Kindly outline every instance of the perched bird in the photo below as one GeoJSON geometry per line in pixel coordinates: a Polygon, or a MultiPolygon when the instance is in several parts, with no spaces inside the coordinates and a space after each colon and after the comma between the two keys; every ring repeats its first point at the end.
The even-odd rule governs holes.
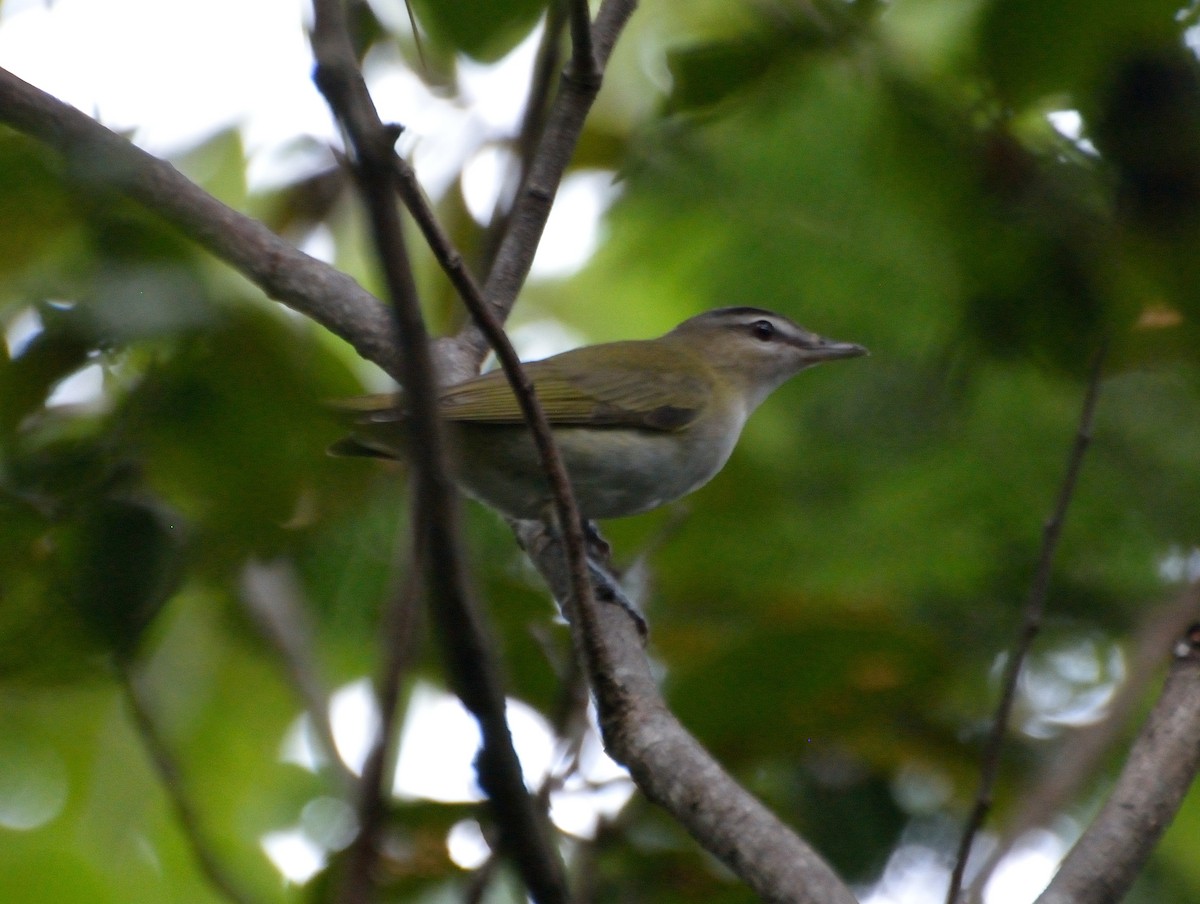
{"type": "MultiPolygon", "coordinates": [[[[705,485],[726,463],[750,414],[772,391],[801,370],[822,362],[868,354],[863,346],[826,339],[806,330],[780,314],[754,307],[725,307],[694,316],[657,339],[614,342],[584,347],[523,365],[550,424],[584,519],[604,519],[639,514],[673,501],[705,485]]],[[[506,515],[522,519],[545,518],[552,500],[541,463],[517,402],[502,371],[494,371],[440,390],[439,407],[454,433],[452,474],[465,492],[506,515]]],[[[402,401],[393,393],[351,399],[344,405],[357,415],[353,435],[332,447],[334,453],[400,458],[407,440],[402,401]]]]}

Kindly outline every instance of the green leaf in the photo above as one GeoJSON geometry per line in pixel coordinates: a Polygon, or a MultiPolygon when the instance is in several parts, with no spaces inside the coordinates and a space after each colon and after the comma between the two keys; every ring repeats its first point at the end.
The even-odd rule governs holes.
{"type": "Polygon", "coordinates": [[[1079,96],[1095,87],[1109,65],[1148,42],[1155,44],[1179,29],[1175,16],[1181,4],[1175,0],[993,0],[982,21],[980,43],[985,64],[1008,105],[1019,109],[1037,100],[1059,94],[1079,96]]]}
{"type": "Polygon", "coordinates": [[[492,62],[505,55],[526,37],[545,9],[545,0],[411,0],[418,20],[434,42],[451,47],[479,61],[492,62]]]}

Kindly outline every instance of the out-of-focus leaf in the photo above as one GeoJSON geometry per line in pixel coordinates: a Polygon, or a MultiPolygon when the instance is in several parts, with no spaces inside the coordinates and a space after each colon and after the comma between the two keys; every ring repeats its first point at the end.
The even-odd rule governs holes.
{"type": "Polygon", "coordinates": [[[1110,0],[992,0],[981,23],[980,42],[986,66],[1009,104],[1019,108],[1036,100],[1058,94],[1074,94],[1092,89],[1109,64],[1147,41],[1157,41],[1177,29],[1175,14],[1181,6],[1176,0],[1144,0],[1136,3],[1110,0]]]}
{"type": "Polygon", "coordinates": [[[413,0],[412,4],[418,21],[434,42],[452,47],[473,58],[482,61],[495,61],[514,47],[527,35],[545,9],[545,0],[439,0],[413,0]]]}
{"type": "Polygon", "coordinates": [[[328,167],[280,190],[262,204],[266,209],[262,217],[273,230],[282,234],[304,235],[315,225],[324,221],[330,214],[333,207],[344,195],[350,186],[345,169],[338,167],[328,167]]]}
{"type": "Polygon", "coordinates": [[[0,448],[9,447],[13,442],[12,434],[21,420],[44,402],[55,384],[83,365],[95,344],[95,338],[88,325],[72,312],[43,306],[42,313],[43,330],[27,343],[15,360],[0,350],[0,448]]]}
{"type": "MultiPolygon", "coordinates": [[[[69,196],[62,183],[61,175],[52,155],[29,139],[4,129],[0,131],[0,195],[5,213],[0,219],[0,272],[7,282],[15,274],[23,271],[71,227],[77,223],[69,196]]],[[[10,291],[12,286],[5,286],[4,293],[10,291]]]]}
{"type": "Polygon", "coordinates": [[[230,308],[217,329],[188,339],[170,359],[152,372],[128,405],[131,430],[145,456],[148,481],[198,527],[203,554],[229,566],[249,554],[271,557],[290,534],[288,524],[304,516],[305,497],[316,478],[348,479],[349,471],[326,457],[324,448],[337,437],[339,426],[324,409],[325,401],[348,393],[353,385],[341,365],[319,350],[310,332],[277,315],[230,308]]]}
{"type": "Polygon", "coordinates": [[[667,107],[667,113],[704,110],[758,82],[778,63],[801,60],[815,51],[831,49],[852,36],[863,22],[858,14],[865,4],[858,7],[841,3],[819,2],[806,7],[762,6],[757,26],[734,37],[689,44],[673,49],[666,60],[672,77],[672,88],[667,107]]]}
{"type": "Polygon", "coordinates": [[[1184,234],[1194,240],[1200,221],[1200,69],[1193,51],[1169,44],[1153,50],[1145,50],[1114,61],[1115,70],[1108,74],[1108,83],[1101,92],[1093,137],[1098,147],[1118,173],[1119,196],[1128,214],[1153,230],[1184,234]]]}
{"type": "Polygon", "coordinates": [[[669,110],[676,111],[703,109],[719,102],[760,77],[770,69],[776,55],[788,49],[788,44],[783,38],[768,33],[720,43],[712,42],[675,49],[668,57],[668,65],[673,78],[669,110]]]}
{"type": "Polygon", "coordinates": [[[124,658],[134,651],[146,627],[178,586],[182,577],[184,526],[177,517],[141,500],[107,498],[89,505],[72,524],[55,539],[62,552],[60,576],[67,598],[91,631],[116,654],[124,658]]]}
{"type": "Polygon", "coordinates": [[[361,62],[371,47],[386,37],[387,33],[371,6],[367,0],[354,0],[346,5],[348,26],[356,57],[361,62]]]}
{"type": "Polygon", "coordinates": [[[239,209],[246,205],[246,155],[240,130],[236,128],[226,128],[207,138],[172,161],[178,169],[207,191],[227,204],[239,209]]]}

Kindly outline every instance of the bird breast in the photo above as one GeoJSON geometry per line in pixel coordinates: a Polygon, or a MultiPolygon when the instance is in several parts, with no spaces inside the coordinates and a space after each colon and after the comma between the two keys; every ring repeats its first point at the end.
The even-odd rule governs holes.
{"type": "MultiPolygon", "coordinates": [[[[624,428],[556,427],[553,432],[583,517],[601,519],[639,514],[675,500],[703,486],[724,466],[734,448],[745,418],[739,410],[721,418],[702,418],[678,432],[624,428]]],[[[543,517],[552,498],[531,439],[525,428],[507,425],[458,424],[456,431],[458,449],[456,477],[468,494],[516,519],[543,517]]]]}

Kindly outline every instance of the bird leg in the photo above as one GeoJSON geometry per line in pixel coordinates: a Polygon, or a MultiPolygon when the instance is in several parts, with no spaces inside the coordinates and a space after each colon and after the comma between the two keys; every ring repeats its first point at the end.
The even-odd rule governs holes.
{"type": "MultiPolygon", "coordinates": [[[[594,523],[589,521],[585,525],[587,548],[585,552],[589,579],[597,600],[618,605],[630,616],[643,640],[648,636],[648,625],[643,614],[621,587],[611,560],[611,547],[600,535],[594,523]]],[[[517,536],[522,545],[536,561],[548,544],[555,544],[561,548],[563,541],[556,519],[551,516],[539,521],[513,521],[517,536]]],[[[569,598],[569,579],[564,568],[561,574],[546,575],[561,610],[563,600],[569,598]]]]}
{"type": "Polygon", "coordinates": [[[589,572],[597,599],[615,603],[627,612],[634,621],[643,641],[648,637],[648,623],[640,609],[623,590],[615,571],[615,566],[612,560],[612,546],[601,534],[595,521],[588,519],[584,521],[585,539],[587,546],[586,554],[589,572]]]}
{"type": "Polygon", "coordinates": [[[619,605],[633,620],[643,642],[648,638],[648,623],[639,608],[622,589],[617,578],[608,568],[606,562],[597,562],[590,550],[587,555],[588,568],[596,598],[600,601],[619,605]]]}

